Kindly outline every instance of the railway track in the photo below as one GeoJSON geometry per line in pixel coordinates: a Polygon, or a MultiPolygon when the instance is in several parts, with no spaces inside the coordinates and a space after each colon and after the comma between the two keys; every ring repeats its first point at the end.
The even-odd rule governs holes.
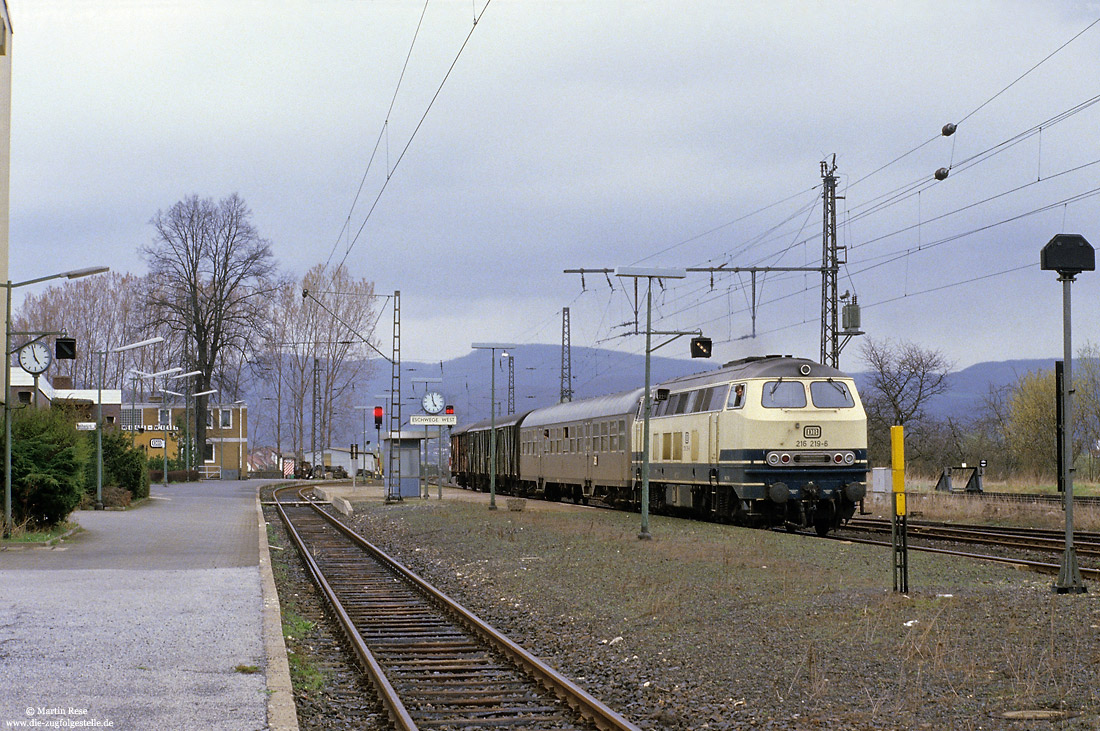
{"type": "Polygon", "coordinates": [[[638,731],[636,727],[391,558],[309,500],[282,500],[282,495],[299,488],[285,488],[275,492],[276,508],[316,584],[321,590],[395,726],[403,731],[418,729],[601,729],[607,731],[638,731]]]}
{"type": "MultiPolygon", "coordinates": [[[[1064,532],[1040,529],[963,525],[930,524],[909,522],[907,526],[908,548],[913,550],[965,557],[1024,566],[1043,573],[1058,574],[1061,563],[1048,563],[1027,557],[1035,553],[1062,554],[1065,545],[1064,532]],[[1003,552],[998,554],[977,553],[911,543],[913,539],[923,539],[934,542],[961,543],[992,547],[1003,552]]],[[[891,533],[891,521],[882,519],[856,519],[849,522],[835,539],[876,545],[891,546],[889,539],[884,541],[857,538],[847,534],[851,532],[886,534],[891,533]]],[[[1078,557],[1100,557],[1100,533],[1075,532],[1074,548],[1078,557]]],[[[1084,566],[1079,569],[1084,577],[1100,578],[1100,569],[1084,566]]]]}
{"type": "MultiPolygon", "coordinates": [[[[909,522],[907,528],[909,537],[919,537],[964,543],[1058,553],[1065,549],[1064,531],[1018,527],[995,527],[991,526],[934,524],[909,522]]],[[[1074,546],[1078,556],[1100,556],[1100,535],[1086,532],[1074,532],[1074,546]]],[[[850,529],[881,533],[890,533],[891,522],[883,519],[854,519],[846,527],[850,529]]]]}

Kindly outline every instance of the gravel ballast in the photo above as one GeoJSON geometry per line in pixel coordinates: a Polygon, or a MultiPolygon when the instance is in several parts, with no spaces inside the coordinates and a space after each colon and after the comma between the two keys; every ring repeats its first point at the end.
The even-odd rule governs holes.
{"type": "Polygon", "coordinates": [[[918,553],[910,554],[910,595],[893,594],[890,549],[662,517],[651,518],[652,541],[639,541],[637,514],[529,502],[523,512],[489,511],[483,503],[435,499],[397,504],[357,503],[353,524],[368,538],[644,728],[681,729],[771,728],[776,729],[971,729],[1098,728],[1100,720],[1100,598],[1095,594],[1062,596],[1051,593],[1052,578],[1009,567],[918,553]]]}

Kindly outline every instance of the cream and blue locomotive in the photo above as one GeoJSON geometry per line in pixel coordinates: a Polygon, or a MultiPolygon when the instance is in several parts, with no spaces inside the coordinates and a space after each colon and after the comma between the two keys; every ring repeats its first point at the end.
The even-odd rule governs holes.
{"type": "MultiPolygon", "coordinates": [[[[835,369],[807,360],[785,356],[767,356],[734,361],[717,370],[670,380],[654,387],[650,423],[650,508],[654,513],[681,514],[713,520],[796,528],[812,526],[822,535],[852,516],[866,492],[867,456],[866,416],[852,378],[835,369]]],[[[565,403],[508,417],[496,424],[498,487],[503,492],[582,502],[595,501],[634,510],[640,506],[644,394],[642,388],[623,393],[565,403]]],[[[458,484],[483,490],[488,483],[488,420],[454,430],[452,437],[452,469],[458,484]]]]}

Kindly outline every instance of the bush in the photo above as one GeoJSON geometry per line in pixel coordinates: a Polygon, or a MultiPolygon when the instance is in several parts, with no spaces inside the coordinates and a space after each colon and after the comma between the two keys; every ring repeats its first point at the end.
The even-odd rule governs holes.
{"type": "Polygon", "coordinates": [[[85,469],[88,461],[86,441],[80,440],[73,424],[64,412],[47,409],[23,408],[12,413],[12,509],[14,522],[25,522],[41,527],[54,525],[64,520],[80,502],[85,469]]]}
{"type": "MultiPolygon", "coordinates": [[[[119,487],[129,492],[132,499],[141,499],[149,496],[149,478],[145,468],[145,455],[141,449],[131,445],[129,437],[119,432],[105,431],[102,436],[103,464],[103,485],[105,490],[108,486],[119,487]]],[[[88,432],[88,443],[91,456],[89,467],[86,471],[85,490],[94,497],[96,491],[97,473],[95,432],[88,432]]]]}

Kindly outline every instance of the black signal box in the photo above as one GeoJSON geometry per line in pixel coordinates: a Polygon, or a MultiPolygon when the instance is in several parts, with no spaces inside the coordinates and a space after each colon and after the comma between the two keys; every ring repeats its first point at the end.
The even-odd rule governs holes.
{"type": "Polygon", "coordinates": [[[690,354],[692,358],[710,358],[712,353],[712,339],[705,337],[693,337],[690,343],[690,354]]]}
{"type": "Polygon", "coordinates": [[[59,337],[55,341],[55,358],[59,360],[72,359],[76,359],[76,342],[75,338],[59,337]]]}
{"type": "Polygon", "coordinates": [[[1081,234],[1057,234],[1041,250],[1040,264],[1042,270],[1050,270],[1057,271],[1060,275],[1071,278],[1082,271],[1095,271],[1095,250],[1081,234]]]}

